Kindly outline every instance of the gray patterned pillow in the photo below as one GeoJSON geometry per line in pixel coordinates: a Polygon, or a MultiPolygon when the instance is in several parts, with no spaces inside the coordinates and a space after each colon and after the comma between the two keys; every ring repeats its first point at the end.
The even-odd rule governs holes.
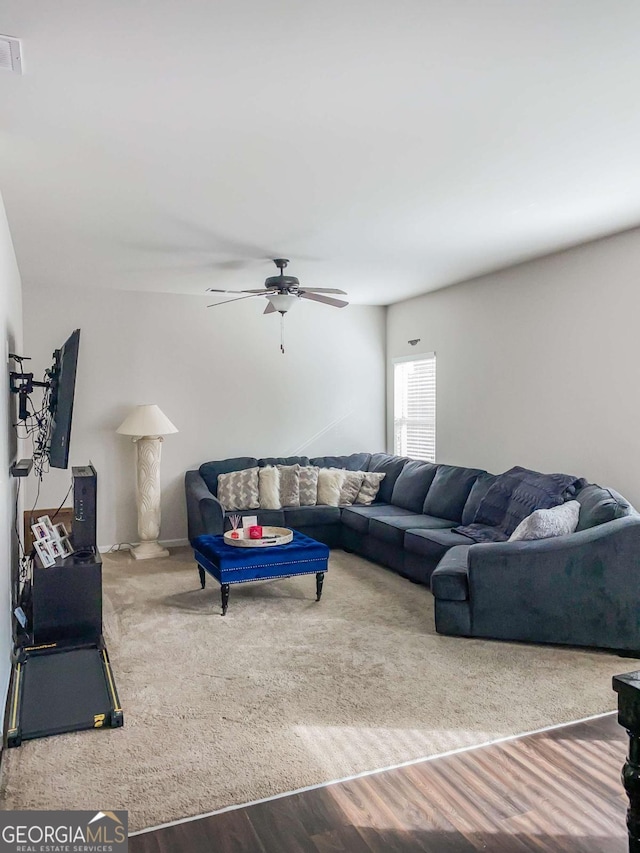
{"type": "Polygon", "coordinates": [[[339,499],[339,505],[351,505],[356,501],[364,480],[365,472],[361,471],[348,471],[341,487],[339,499]]]}
{"type": "Polygon", "coordinates": [[[299,494],[300,506],[315,506],[317,503],[317,491],[319,467],[315,466],[304,466],[300,468],[299,477],[299,494]]]}
{"type": "Polygon", "coordinates": [[[358,505],[371,505],[378,493],[380,485],[386,474],[378,472],[364,472],[364,477],[363,482],[355,502],[358,505]]]}
{"type": "Polygon", "coordinates": [[[301,468],[299,464],[289,466],[281,465],[276,466],[280,473],[280,502],[282,507],[295,507],[300,506],[299,476],[301,468]]]}
{"type": "Polygon", "coordinates": [[[259,508],[259,492],[258,467],[246,469],[218,475],[218,484],[217,495],[225,510],[236,510],[255,509],[259,508]]]}

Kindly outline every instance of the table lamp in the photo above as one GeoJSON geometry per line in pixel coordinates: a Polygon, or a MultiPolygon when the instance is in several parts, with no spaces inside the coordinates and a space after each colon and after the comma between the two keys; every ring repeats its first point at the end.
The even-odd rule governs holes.
{"type": "Polygon", "coordinates": [[[177,429],[156,404],[138,406],[129,414],[118,428],[116,433],[132,436],[137,449],[137,500],[139,544],[130,550],[135,559],[146,559],[169,556],[169,552],[158,544],[161,513],[160,500],[161,496],[160,475],[161,444],[165,434],[178,433],[177,429]]]}

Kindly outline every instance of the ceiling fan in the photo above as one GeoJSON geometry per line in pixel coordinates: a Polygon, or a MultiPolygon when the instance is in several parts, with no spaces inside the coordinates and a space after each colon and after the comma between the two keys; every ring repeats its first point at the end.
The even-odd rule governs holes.
{"type": "Polygon", "coordinates": [[[268,277],[265,281],[264,287],[259,289],[237,291],[211,288],[207,288],[207,292],[212,292],[236,294],[245,294],[236,298],[214,303],[206,307],[212,307],[262,295],[270,301],[263,313],[266,314],[278,312],[283,316],[299,298],[307,299],[341,308],[347,306],[348,302],[324,294],[339,294],[346,295],[345,291],[333,288],[301,288],[298,278],[284,274],[284,269],[289,265],[289,259],[277,258],[272,260],[279,271],[278,275],[268,277]]]}

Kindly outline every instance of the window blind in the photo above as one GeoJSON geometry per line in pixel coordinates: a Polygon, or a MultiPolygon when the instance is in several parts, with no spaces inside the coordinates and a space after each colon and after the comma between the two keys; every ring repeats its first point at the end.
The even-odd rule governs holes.
{"type": "Polygon", "coordinates": [[[404,359],[394,362],[394,452],[398,455],[435,462],[436,444],[436,358],[434,353],[409,359],[404,359]]]}

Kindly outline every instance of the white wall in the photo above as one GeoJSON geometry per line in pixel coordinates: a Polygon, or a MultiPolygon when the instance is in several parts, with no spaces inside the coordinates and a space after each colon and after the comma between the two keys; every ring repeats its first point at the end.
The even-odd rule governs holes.
{"type": "MultiPolygon", "coordinates": [[[[135,500],[135,454],[131,440],[114,432],[132,406],[143,403],[157,403],[178,428],[180,434],[167,436],[162,447],[162,540],[186,538],[183,473],[208,460],[237,455],[272,455],[340,453],[385,449],[385,308],[353,306],[341,310],[300,301],[285,319],[286,355],[280,354],[280,315],[263,316],[264,302],[258,299],[207,309],[211,296],[189,296],[89,289],[48,290],[24,288],[25,348],[37,373],[50,364],[53,349],[60,346],[75,327],[82,328],[69,465],[95,463],[99,480],[98,540],[101,545],[137,540],[135,500]]],[[[39,506],[59,506],[70,482],[70,471],[52,471],[44,477],[39,506]]]]}
{"type": "MultiPolygon", "coordinates": [[[[572,473],[614,487],[640,508],[640,230],[635,230],[391,306],[387,318],[388,360],[420,350],[437,352],[437,461],[476,466],[498,473],[517,463],[540,470],[572,473]],[[421,338],[415,350],[406,341],[421,338]]],[[[388,443],[391,443],[392,403],[389,395],[388,443]]]]}
{"type": "MultiPolygon", "coordinates": [[[[13,424],[16,419],[16,403],[15,396],[10,400],[8,369],[6,354],[11,351],[22,355],[22,321],[21,282],[3,202],[0,195],[0,325],[2,332],[1,359],[4,367],[0,372],[0,456],[1,463],[0,468],[0,707],[4,707],[11,669],[10,656],[12,645],[11,620],[11,572],[18,572],[18,544],[13,532],[17,482],[9,473],[9,468],[18,456],[18,444],[13,424]]],[[[21,501],[17,509],[21,516],[21,501]]]]}

